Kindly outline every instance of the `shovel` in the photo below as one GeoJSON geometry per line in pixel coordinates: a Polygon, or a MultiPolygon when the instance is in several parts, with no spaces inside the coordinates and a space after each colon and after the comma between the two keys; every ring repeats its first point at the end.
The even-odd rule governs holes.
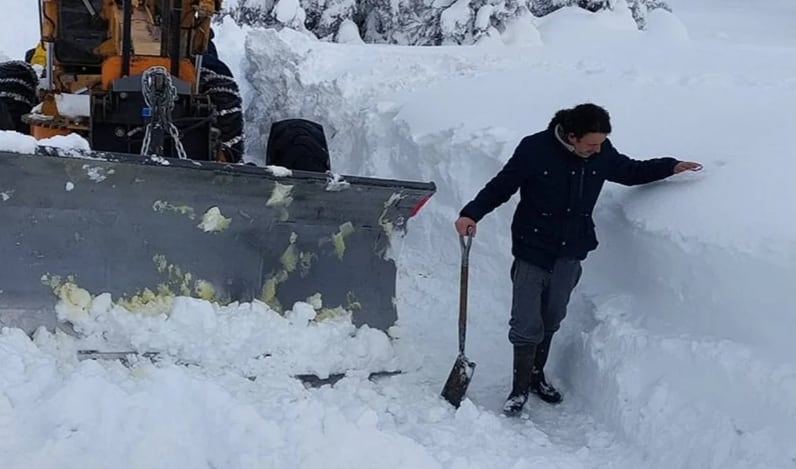
{"type": "Polygon", "coordinates": [[[476,364],[468,359],[465,355],[465,346],[467,311],[468,267],[468,258],[473,236],[460,236],[460,242],[462,255],[460,285],[460,301],[458,326],[459,330],[459,353],[442,391],[441,395],[454,406],[458,408],[465,395],[473,374],[476,364]]]}

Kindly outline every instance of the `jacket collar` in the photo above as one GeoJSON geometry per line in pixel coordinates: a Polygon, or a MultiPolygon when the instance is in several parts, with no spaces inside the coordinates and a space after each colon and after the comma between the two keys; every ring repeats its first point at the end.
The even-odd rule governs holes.
{"type": "MultiPolygon", "coordinates": [[[[560,144],[567,151],[569,155],[576,159],[580,162],[593,161],[601,155],[602,151],[594,154],[587,158],[583,158],[576,153],[574,146],[570,144],[564,140],[564,136],[563,129],[559,123],[552,131],[554,137],[560,144]]],[[[610,144],[609,140],[606,139],[606,144],[610,144]]]]}
{"type": "Polygon", "coordinates": [[[557,124],[553,130],[553,132],[557,141],[566,148],[569,152],[574,153],[574,146],[565,141],[563,137],[563,130],[560,124],[557,124]]]}

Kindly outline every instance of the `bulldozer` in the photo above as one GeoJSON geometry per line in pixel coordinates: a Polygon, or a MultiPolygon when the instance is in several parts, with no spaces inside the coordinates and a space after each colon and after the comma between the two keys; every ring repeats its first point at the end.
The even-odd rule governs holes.
{"type": "Polygon", "coordinates": [[[165,297],[190,296],[224,304],[260,300],[280,313],[299,301],[321,301],[324,310],[349,312],[354,323],[387,331],[397,320],[395,241],[406,233],[408,223],[435,192],[435,183],[339,175],[333,172],[322,125],[300,118],[277,121],[271,127],[263,166],[244,162],[243,107],[238,86],[228,67],[219,59],[213,43],[212,18],[222,9],[220,0],[39,0],[40,42],[25,59],[0,64],[0,127],[33,136],[38,143],[33,154],[11,149],[0,152],[0,324],[32,333],[40,328],[72,331],[70,311],[91,309],[90,299],[103,292],[132,307],[165,297]],[[88,144],[88,149],[65,149],[48,145],[56,136],[80,135],[88,144]]]}

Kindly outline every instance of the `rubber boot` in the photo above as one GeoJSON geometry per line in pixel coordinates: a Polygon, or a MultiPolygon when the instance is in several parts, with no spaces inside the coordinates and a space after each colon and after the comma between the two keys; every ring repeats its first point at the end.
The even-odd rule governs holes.
{"type": "Polygon", "coordinates": [[[530,387],[530,377],[537,345],[531,344],[529,345],[514,346],[513,371],[513,381],[512,390],[503,407],[504,414],[508,416],[516,416],[520,414],[528,398],[530,387]]]}
{"type": "Polygon", "coordinates": [[[545,335],[544,340],[538,346],[535,356],[533,368],[530,377],[530,390],[540,398],[546,402],[553,404],[561,402],[562,398],[561,394],[551,385],[546,381],[543,370],[549,354],[553,333],[545,335]]]}

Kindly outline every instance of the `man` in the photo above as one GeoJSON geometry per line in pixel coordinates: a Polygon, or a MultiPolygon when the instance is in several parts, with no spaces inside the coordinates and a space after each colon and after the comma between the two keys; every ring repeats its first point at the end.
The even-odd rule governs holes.
{"type": "Polygon", "coordinates": [[[553,336],[565,316],[571,293],[581,277],[581,262],[598,244],[595,233],[592,212],[605,180],[629,186],[654,182],[684,171],[698,171],[702,165],[669,158],[660,158],[641,161],[631,159],[617,151],[607,138],[611,131],[610,117],[606,110],[596,105],[588,103],[557,112],[546,130],[524,138],[506,164],[461,211],[455,225],[457,233],[475,235],[477,222],[506,201],[519,189],[520,199],[511,225],[513,262],[511,269],[513,292],[510,325],[508,337],[513,347],[513,385],[503,409],[506,415],[513,416],[520,413],[531,391],[550,404],[560,402],[561,394],[545,380],[544,369],[553,336]]]}

